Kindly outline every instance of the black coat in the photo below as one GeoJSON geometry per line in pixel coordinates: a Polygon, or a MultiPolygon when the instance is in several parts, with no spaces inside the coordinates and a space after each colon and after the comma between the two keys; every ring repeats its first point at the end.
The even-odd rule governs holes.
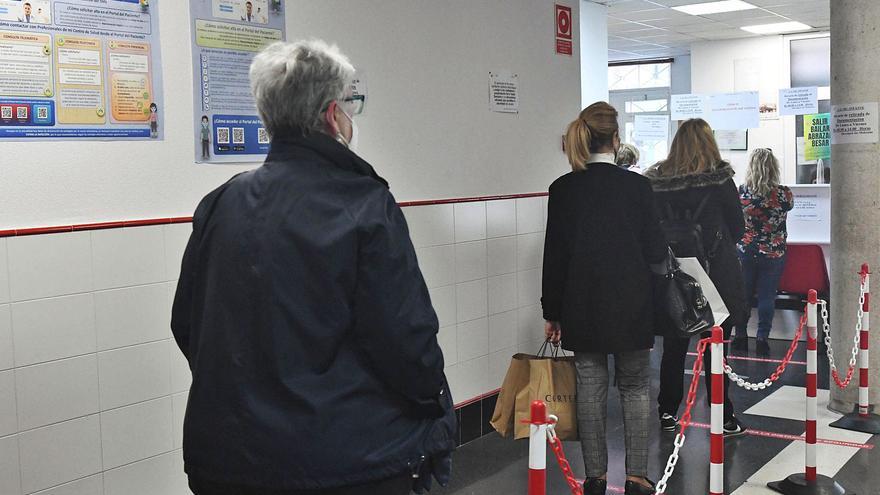
{"type": "Polygon", "coordinates": [[[172,331],[192,370],[193,378],[185,420],[183,449],[186,473],[211,481],[277,489],[314,489],[360,484],[405,474],[420,457],[449,452],[454,448],[455,415],[445,382],[443,357],[436,338],[438,322],[418,265],[404,217],[385,183],[367,163],[329,137],[321,134],[288,140],[276,139],[264,166],[235,177],[205,197],[196,210],[173,308],[172,331]]]}
{"type": "MultiPolygon", "coordinates": [[[[674,212],[696,211],[704,197],[708,196],[709,200],[698,220],[704,236],[703,243],[706,250],[711,250],[716,244],[716,233],[721,233],[714,255],[709,261],[710,271],[709,275],[731,315],[725,326],[741,323],[748,315],[750,309],[746,301],[743,275],[735,246],[744,233],[745,223],[738,190],[733,180],[734,172],[728,163],[722,162],[713,172],[669,177],[661,176],[655,167],[648,170],[645,174],[651,181],[657,203],[657,210],[661,216],[668,210],[667,205],[671,206],[674,212]]],[[[668,334],[663,328],[661,334],[668,334]]]]}
{"type": "Polygon", "coordinates": [[[553,183],[550,188],[544,258],[542,302],[545,320],[561,322],[563,348],[580,352],[614,353],[650,349],[654,343],[652,277],[649,265],[662,262],[666,255],[666,244],[656,216],[652,190],[645,177],[610,164],[592,163],[585,171],[569,173],[553,183]]]}

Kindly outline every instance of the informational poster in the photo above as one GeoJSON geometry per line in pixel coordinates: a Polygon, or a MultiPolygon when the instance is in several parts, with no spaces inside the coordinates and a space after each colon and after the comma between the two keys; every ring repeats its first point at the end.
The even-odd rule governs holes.
{"type": "Polygon", "coordinates": [[[681,121],[696,118],[707,118],[707,100],[706,95],[694,94],[671,95],[671,107],[670,112],[672,121],[681,121]]]}
{"type": "Polygon", "coordinates": [[[158,0],[0,0],[0,136],[0,140],[139,140],[162,139],[164,131],[161,62],[159,45],[158,0]]]}
{"type": "Polygon", "coordinates": [[[270,140],[260,119],[250,90],[249,69],[254,56],[266,45],[286,39],[284,14],[281,0],[189,0],[192,26],[192,57],[194,80],[193,96],[195,113],[193,120],[195,158],[197,162],[247,162],[262,161],[269,150],[270,140]]]}
{"type": "Polygon", "coordinates": [[[805,88],[788,88],[779,90],[780,111],[780,115],[784,116],[791,115],[802,115],[815,114],[819,112],[818,99],[818,87],[807,87],[805,88]]]}
{"type": "Polygon", "coordinates": [[[827,113],[821,114],[812,114],[804,116],[804,161],[813,161],[821,159],[827,159],[831,157],[831,114],[827,113]]]}
{"type": "Polygon", "coordinates": [[[731,151],[748,151],[748,131],[746,128],[741,130],[716,130],[714,133],[717,145],[720,150],[731,151]]]}
{"type": "Polygon", "coordinates": [[[519,105],[518,75],[507,71],[489,72],[489,102],[490,110],[502,113],[518,113],[519,105]]]}
{"type": "Polygon", "coordinates": [[[708,121],[714,130],[735,130],[755,128],[760,127],[759,100],[759,95],[757,91],[749,92],[714,94],[708,96],[708,121]]]}
{"type": "Polygon", "coordinates": [[[878,143],[878,102],[832,106],[832,144],[878,143]]]}
{"type": "Polygon", "coordinates": [[[637,141],[667,141],[669,136],[669,128],[670,120],[668,115],[650,115],[636,114],[634,121],[634,139],[637,141]]]}
{"type": "Polygon", "coordinates": [[[790,185],[794,198],[794,208],[788,215],[787,224],[789,242],[802,243],[829,244],[831,235],[831,190],[829,185],[790,185]]]}

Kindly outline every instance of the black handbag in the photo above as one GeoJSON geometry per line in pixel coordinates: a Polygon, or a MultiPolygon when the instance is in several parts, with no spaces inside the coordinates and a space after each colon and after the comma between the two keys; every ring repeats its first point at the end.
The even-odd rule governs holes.
{"type": "Polygon", "coordinates": [[[658,292],[656,302],[658,311],[663,317],[667,326],[671,326],[672,333],[684,338],[688,338],[710,329],[714,326],[714,316],[709,303],[698,280],[682,271],[679,263],[670,248],[665,264],[665,269],[658,284],[658,292]]]}

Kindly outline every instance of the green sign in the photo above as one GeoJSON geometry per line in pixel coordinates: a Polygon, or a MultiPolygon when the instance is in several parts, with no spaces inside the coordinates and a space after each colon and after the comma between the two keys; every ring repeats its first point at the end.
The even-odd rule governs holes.
{"type": "Polygon", "coordinates": [[[814,114],[804,115],[805,161],[813,161],[821,159],[829,159],[831,156],[831,130],[830,123],[831,117],[829,113],[824,113],[820,114],[814,114]]]}

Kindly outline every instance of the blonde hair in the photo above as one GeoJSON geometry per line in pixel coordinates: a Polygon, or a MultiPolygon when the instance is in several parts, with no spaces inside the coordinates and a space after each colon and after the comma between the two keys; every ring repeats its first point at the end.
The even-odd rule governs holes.
{"type": "Polygon", "coordinates": [[[769,148],[759,148],[752,151],[750,155],[747,174],[745,182],[748,189],[757,196],[766,197],[780,184],[780,172],[778,160],[769,148]]]}
{"type": "Polygon", "coordinates": [[[690,119],[681,124],[673,140],[667,159],[656,164],[661,176],[676,176],[713,171],[722,161],[720,153],[712,130],[708,123],[702,119],[690,119]]]}
{"type": "Polygon", "coordinates": [[[617,154],[617,165],[629,167],[637,164],[640,156],[638,149],[633,144],[623,143],[620,147],[617,154]]]}
{"type": "Polygon", "coordinates": [[[606,102],[596,102],[581,111],[577,119],[570,123],[566,131],[564,142],[566,154],[573,171],[585,170],[590,155],[602,147],[612,145],[614,134],[618,132],[617,110],[606,102]]]}

